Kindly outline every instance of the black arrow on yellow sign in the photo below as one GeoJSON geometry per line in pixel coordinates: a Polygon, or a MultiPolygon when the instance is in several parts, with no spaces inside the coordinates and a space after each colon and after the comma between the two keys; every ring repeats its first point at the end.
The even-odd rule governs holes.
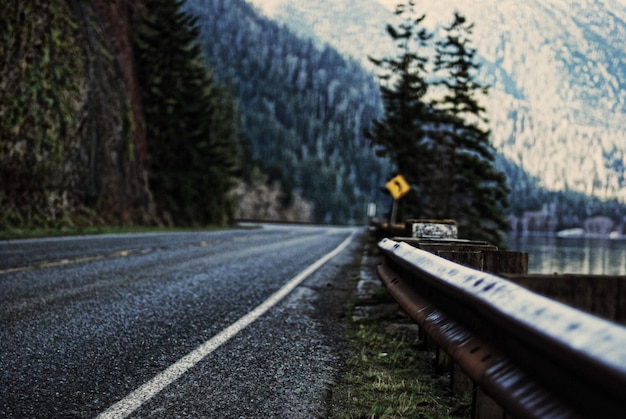
{"type": "Polygon", "coordinates": [[[405,195],[410,191],[410,186],[406,180],[402,175],[398,175],[386,183],[386,187],[391,194],[395,200],[399,199],[405,195]]]}

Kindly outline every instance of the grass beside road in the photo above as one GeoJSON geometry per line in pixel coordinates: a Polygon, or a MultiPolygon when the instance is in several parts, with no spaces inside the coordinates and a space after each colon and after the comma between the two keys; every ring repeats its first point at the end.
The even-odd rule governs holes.
{"type": "Polygon", "coordinates": [[[436,373],[434,365],[434,355],[432,351],[426,350],[420,342],[404,337],[395,336],[384,328],[384,324],[368,322],[353,325],[348,335],[351,340],[350,355],[347,364],[347,370],[343,380],[345,386],[339,396],[343,396],[350,407],[348,411],[340,412],[337,417],[348,418],[470,418],[470,397],[463,398],[454,395],[449,387],[447,378],[436,373]]]}
{"type": "Polygon", "coordinates": [[[381,285],[369,301],[353,300],[348,308],[346,337],[348,341],[348,353],[342,376],[333,389],[330,417],[343,419],[354,418],[471,418],[471,395],[458,396],[453,393],[449,385],[449,377],[436,371],[434,350],[426,348],[417,335],[417,326],[409,319],[381,285]],[[367,307],[368,316],[353,315],[367,307]]]}

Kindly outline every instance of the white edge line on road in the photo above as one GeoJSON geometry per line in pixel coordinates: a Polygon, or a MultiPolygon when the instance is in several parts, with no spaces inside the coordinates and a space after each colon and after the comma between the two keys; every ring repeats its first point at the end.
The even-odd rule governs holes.
{"type": "Polygon", "coordinates": [[[100,414],[98,418],[103,419],[126,418],[143,404],[152,398],[162,390],[180,377],[204,358],[256,320],[285,297],[309,276],[327,262],[339,254],[351,243],[354,233],[353,233],[332,251],[321,258],[294,277],[265,301],[215,336],[192,351],[121,400],[116,403],[100,414]]]}

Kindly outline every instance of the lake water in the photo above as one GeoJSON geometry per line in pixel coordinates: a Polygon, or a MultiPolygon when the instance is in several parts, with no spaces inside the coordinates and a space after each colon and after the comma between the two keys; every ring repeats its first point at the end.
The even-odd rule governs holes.
{"type": "Polygon", "coordinates": [[[533,237],[510,237],[507,241],[508,249],[514,251],[520,251],[529,253],[529,273],[544,273],[548,274],[557,273],[570,273],[608,275],[626,275],[626,240],[622,239],[596,238],[564,238],[531,236],[533,237]]]}

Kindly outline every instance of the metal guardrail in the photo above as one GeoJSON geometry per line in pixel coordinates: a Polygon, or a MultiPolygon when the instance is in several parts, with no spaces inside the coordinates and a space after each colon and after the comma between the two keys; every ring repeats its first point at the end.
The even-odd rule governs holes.
{"type": "Polygon", "coordinates": [[[379,275],[390,293],[439,347],[446,351],[474,382],[511,416],[526,418],[623,418],[626,414],[626,328],[541,296],[498,276],[463,266],[407,244],[384,238],[378,245],[387,262],[379,267],[379,275]]]}

